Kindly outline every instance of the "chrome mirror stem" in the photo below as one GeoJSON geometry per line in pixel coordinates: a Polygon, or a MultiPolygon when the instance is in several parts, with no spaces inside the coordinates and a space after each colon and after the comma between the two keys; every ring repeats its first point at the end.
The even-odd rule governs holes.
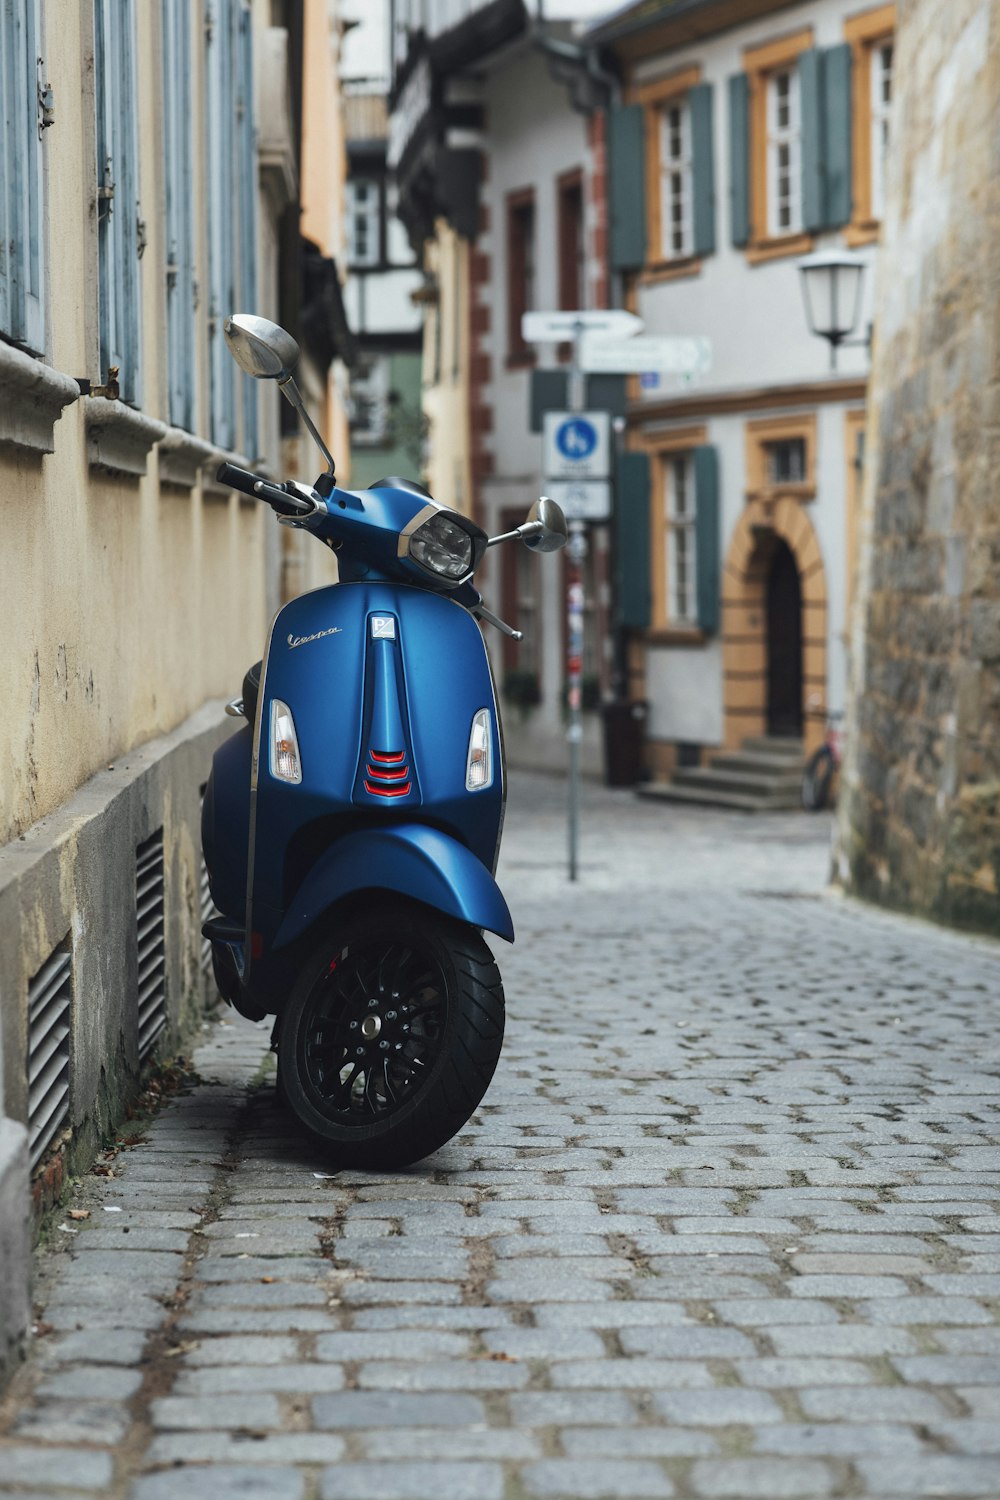
{"type": "Polygon", "coordinates": [[[335,475],[335,462],[324,441],[309,415],[294,379],[290,375],[279,381],[279,388],[299,415],[310,434],[326,459],[328,472],[331,476],[335,475]]]}

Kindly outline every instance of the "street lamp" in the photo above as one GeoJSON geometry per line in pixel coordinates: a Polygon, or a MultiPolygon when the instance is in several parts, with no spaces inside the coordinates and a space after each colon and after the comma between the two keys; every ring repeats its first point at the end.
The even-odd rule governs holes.
{"type": "Polygon", "coordinates": [[[870,348],[871,330],[863,337],[853,339],[848,337],[856,327],[860,311],[863,276],[866,263],[863,257],[849,251],[831,250],[813,253],[799,260],[807,322],[812,333],[827,340],[831,348],[831,370],[835,372],[837,350],[840,345],[870,348]]]}

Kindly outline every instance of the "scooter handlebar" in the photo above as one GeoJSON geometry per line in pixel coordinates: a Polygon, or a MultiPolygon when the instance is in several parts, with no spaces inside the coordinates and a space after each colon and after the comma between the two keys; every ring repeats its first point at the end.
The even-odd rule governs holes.
{"type": "Polygon", "coordinates": [[[294,493],[251,471],[247,471],[227,462],[222,462],[215,473],[218,482],[235,489],[254,499],[262,500],[280,514],[287,516],[304,516],[312,513],[315,507],[294,493]]]}

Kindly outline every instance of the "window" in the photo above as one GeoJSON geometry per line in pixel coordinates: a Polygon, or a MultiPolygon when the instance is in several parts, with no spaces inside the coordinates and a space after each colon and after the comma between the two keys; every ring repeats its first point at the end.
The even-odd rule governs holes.
{"type": "Polygon", "coordinates": [[[364,368],[352,372],[350,392],[350,429],[352,442],[360,446],[375,446],[384,442],[387,434],[389,403],[389,361],[387,357],[373,357],[364,368]]]}
{"type": "Polygon", "coordinates": [[[586,306],[586,253],[582,173],[577,170],[560,177],[557,182],[558,202],[559,300],[560,310],[576,310],[586,306]]]}
{"type": "Polygon", "coordinates": [[[191,92],[190,14],[188,5],[177,5],[174,0],[162,0],[163,42],[164,132],[167,340],[169,416],[173,425],[192,431],[194,424],[195,337],[194,332],[194,258],[191,185],[193,152],[191,92]]]}
{"type": "Polygon", "coordinates": [[[667,620],[670,625],[693,626],[697,621],[695,554],[695,527],[696,517],[692,460],[690,455],[677,455],[668,460],[665,487],[667,507],[666,522],[667,557],[666,562],[667,592],[667,620]]]}
{"type": "Polygon", "coordinates": [[[507,206],[508,361],[512,363],[527,363],[533,359],[533,348],[522,339],[521,322],[523,313],[536,308],[536,273],[535,206],[533,191],[529,190],[509,195],[507,206]]]}
{"type": "Polygon", "coordinates": [[[852,153],[853,157],[852,218],[846,234],[848,243],[855,246],[876,240],[885,208],[885,187],[895,56],[894,37],[896,10],[895,4],[886,4],[845,21],[844,34],[851,53],[853,102],[852,109],[852,153]]]}
{"type": "Polygon", "coordinates": [[[871,155],[871,217],[881,220],[884,213],[885,191],[885,166],[889,136],[889,118],[892,94],[894,43],[890,37],[872,48],[870,90],[871,121],[869,146],[871,155]]]}
{"type": "Polygon", "coordinates": [[[815,412],[797,416],[762,418],[748,422],[746,429],[747,498],[772,497],[777,493],[789,493],[803,501],[814,499],[816,492],[816,440],[817,428],[815,412]]]}
{"type": "Polygon", "coordinates": [[[44,314],[43,310],[44,244],[42,200],[43,118],[40,10],[39,0],[5,0],[0,6],[0,59],[4,107],[0,115],[0,334],[40,354],[44,347],[44,314]]]}
{"type": "Polygon", "coordinates": [[[138,123],[136,111],[135,22],[132,0],[94,0],[97,129],[97,172],[100,374],[103,381],[111,368],[117,368],[122,401],[141,405],[140,216],[138,197],[138,123]]]}
{"type": "Polygon", "coordinates": [[[730,196],[732,243],[746,247],[750,264],[780,256],[799,254],[811,248],[812,238],[806,229],[827,214],[818,133],[821,118],[822,82],[816,77],[823,65],[818,49],[814,49],[810,28],[745,51],[745,72],[730,78],[730,196]],[[806,203],[807,190],[818,197],[816,205],[806,203]],[[807,144],[805,126],[811,130],[807,144]]]}
{"type": "Polygon", "coordinates": [[[348,211],[347,230],[348,234],[347,255],[349,266],[376,266],[380,260],[379,229],[379,186],[377,181],[360,179],[347,182],[347,199],[348,211]]]}
{"type": "Polygon", "coordinates": [[[257,445],[257,382],[242,381],[242,433],[237,432],[236,367],[224,343],[224,320],[231,312],[256,306],[256,161],[254,141],[251,14],[245,0],[205,0],[207,220],[209,260],[209,293],[208,297],[210,437],[220,448],[232,450],[239,442],[249,458],[255,456],[257,445]]]}
{"type": "Polygon", "coordinates": [[[802,436],[765,442],[764,447],[766,476],[768,484],[805,483],[805,440],[802,436]]]}
{"type": "Polygon", "coordinates": [[[774,73],[767,78],[767,182],[768,232],[773,237],[796,233],[802,229],[801,200],[801,148],[799,82],[797,69],[791,68],[774,73]]]}
{"type": "Polygon", "coordinates": [[[661,258],[667,260],[689,256],[692,252],[692,177],[690,108],[686,98],[672,102],[658,112],[660,172],[660,236],[661,258]]]}

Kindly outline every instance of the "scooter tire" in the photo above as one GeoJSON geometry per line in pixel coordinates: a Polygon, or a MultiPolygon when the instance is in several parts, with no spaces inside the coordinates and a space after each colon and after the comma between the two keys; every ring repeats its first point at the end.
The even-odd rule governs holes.
{"type": "Polygon", "coordinates": [[[501,1052],[505,1015],[502,982],[491,952],[478,931],[414,908],[397,905],[352,920],[324,935],[311,950],[278,1022],[278,1081],[288,1105],[308,1134],[328,1150],[335,1165],[364,1169],[398,1169],[425,1158],[447,1142],[465,1125],[487,1091],[501,1052]],[[371,1014],[386,1028],[380,1040],[362,1041],[360,1028],[371,1014]],[[427,1076],[403,1076],[423,1046],[427,1076]],[[402,1011],[412,979],[411,1024],[401,1022],[393,1007],[402,1011]],[[386,976],[397,975],[398,993],[386,976]],[[354,1059],[367,1046],[366,1061],[354,1059]]]}

